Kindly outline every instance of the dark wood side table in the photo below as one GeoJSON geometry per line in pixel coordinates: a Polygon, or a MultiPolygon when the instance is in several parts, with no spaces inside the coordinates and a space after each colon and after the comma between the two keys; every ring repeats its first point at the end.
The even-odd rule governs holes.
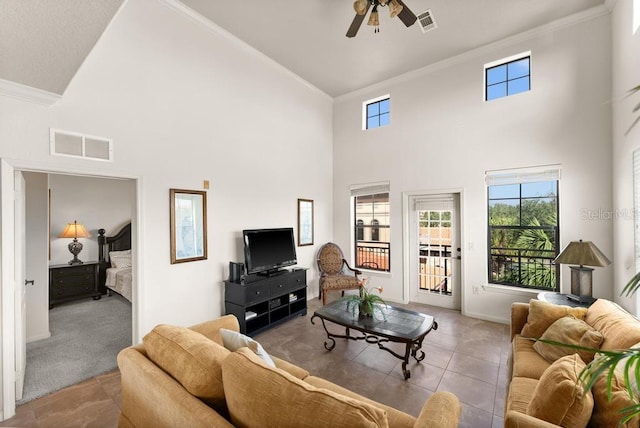
{"type": "Polygon", "coordinates": [[[563,305],[573,307],[589,307],[597,299],[592,299],[591,301],[582,303],[576,302],[569,299],[567,294],[560,293],[556,292],[540,292],[537,296],[537,300],[544,301],[558,305],[563,305]]]}
{"type": "Polygon", "coordinates": [[[96,300],[101,299],[101,294],[98,288],[99,284],[98,277],[100,263],[95,261],[72,265],[65,264],[61,265],[53,265],[49,267],[49,306],[50,310],[55,304],[90,297],[96,300]]]}

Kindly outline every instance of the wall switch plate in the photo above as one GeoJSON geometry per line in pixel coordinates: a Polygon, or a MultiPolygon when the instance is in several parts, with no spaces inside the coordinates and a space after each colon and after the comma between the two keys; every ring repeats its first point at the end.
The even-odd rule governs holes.
{"type": "Polygon", "coordinates": [[[208,189],[209,189],[210,185],[209,180],[204,180],[203,182],[203,186],[205,190],[208,189]]]}

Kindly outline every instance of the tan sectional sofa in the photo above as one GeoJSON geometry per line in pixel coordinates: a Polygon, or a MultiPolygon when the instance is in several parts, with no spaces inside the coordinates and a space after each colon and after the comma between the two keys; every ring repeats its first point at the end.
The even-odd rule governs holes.
{"type": "MultiPolygon", "coordinates": [[[[540,338],[603,350],[617,350],[640,346],[640,321],[612,302],[599,298],[590,308],[573,308],[532,300],[528,303],[514,303],[511,309],[511,330],[512,348],[510,358],[511,379],[505,405],[505,427],[616,427],[621,417],[619,410],[634,403],[625,388],[623,371],[616,370],[613,380],[612,400],[608,399],[605,377],[598,378],[593,388],[586,393],[576,379],[587,363],[594,358],[594,353],[578,354],[575,348],[555,346],[530,339],[540,338]]],[[[638,427],[638,419],[634,418],[622,427],[638,427]]]]}
{"type": "Polygon", "coordinates": [[[124,349],[118,356],[122,387],[122,402],[119,427],[233,427],[375,427],[415,427],[444,428],[457,426],[461,410],[459,400],[452,393],[436,392],[427,400],[418,418],[366,398],[321,378],[310,375],[306,370],[271,355],[275,367],[270,366],[248,347],[242,347],[232,352],[224,348],[220,329],[239,331],[238,321],[233,315],[229,315],[189,328],[161,325],[145,336],[142,344],[124,349]]]}

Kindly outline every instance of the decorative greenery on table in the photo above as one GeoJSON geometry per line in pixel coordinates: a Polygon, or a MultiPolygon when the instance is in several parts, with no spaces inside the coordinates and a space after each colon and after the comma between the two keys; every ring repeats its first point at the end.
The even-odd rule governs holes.
{"type": "Polygon", "coordinates": [[[374,294],[374,290],[380,293],[384,292],[382,287],[374,287],[366,288],[366,278],[363,278],[361,282],[361,286],[359,290],[359,294],[347,296],[343,298],[347,303],[347,310],[350,310],[355,317],[357,307],[359,309],[359,313],[365,316],[373,316],[376,309],[382,314],[386,321],[386,316],[380,305],[386,306],[386,302],[377,294],[374,294]]]}

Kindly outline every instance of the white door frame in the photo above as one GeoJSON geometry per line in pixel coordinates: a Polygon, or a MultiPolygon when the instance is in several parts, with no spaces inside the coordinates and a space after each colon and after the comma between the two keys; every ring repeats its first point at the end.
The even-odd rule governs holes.
{"type": "Polygon", "coordinates": [[[15,315],[15,281],[14,232],[15,224],[13,200],[14,170],[25,171],[49,174],[76,175],[98,178],[117,178],[135,180],[136,184],[135,204],[132,215],[132,243],[136,249],[133,261],[132,343],[138,343],[140,335],[139,328],[139,314],[143,313],[144,293],[143,269],[141,261],[143,260],[143,228],[139,227],[142,221],[143,205],[142,193],[143,185],[142,177],[106,172],[98,172],[94,169],[67,167],[63,169],[29,161],[0,158],[0,229],[2,240],[0,247],[0,295],[2,312],[0,329],[2,340],[0,352],[2,392],[2,408],[0,412],[0,420],[5,420],[15,415],[15,348],[16,344],[14,335],[16,323],[15,315]]]}
{"type": "Polygon", "coordinates": [[[23,398],[25,374],[26,370],[26,256],[26,186],[25,179],[21,171],[14,171],[14,205],[15,209],[14,222],[14,253],[17,255],[13,257],[16,262],[14,283],[15,297],[15,308],[14,319],[21,321],[15,323],[15,340],[16,359],[15,363],[16,367],[16,399],[19,400],[23,398]]]}
{"type": "MultiPolygon", "coordinates": [[[[412,253],[410,246],[410,235],[413,231],[410,219],[411,206],[410,201],[413,197],[422,196],[435,196],[441,194],[458,194],[460,201],[459,219],[460,235],[460,248],[464,249],[465,236],[464,231],[464,190],[461,188],[451,188],[447,189],[438,189],[407,191],[402,193],[402,215],[403,229],[402,233],[403,261],[403,301],[405,304],[409,303],[411,294],[411,277],[412,273],[410,270],[411,263],[410,256],[412,253]]],[[[461,253],[460,278],[460,289],[461,313],[465,313],[465,263],[465,256],[464,251],[461,253]]]]}

